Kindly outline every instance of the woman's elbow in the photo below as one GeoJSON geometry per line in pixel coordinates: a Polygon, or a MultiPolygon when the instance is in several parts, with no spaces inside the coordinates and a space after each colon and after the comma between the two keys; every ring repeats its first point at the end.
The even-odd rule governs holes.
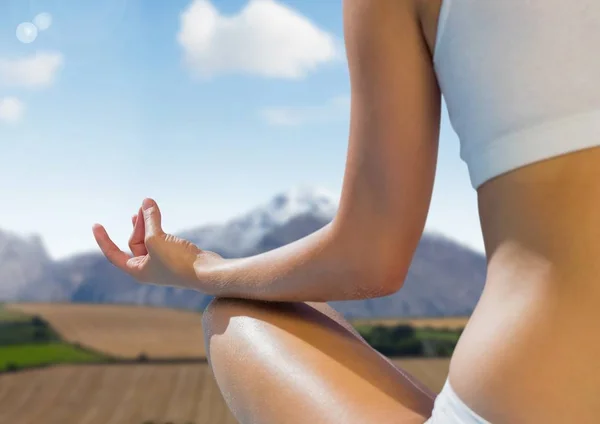
{"type": "Polygon", "coordinates": [[[402,287],[408,272],[408,267],[397,261],[391,264],[378,261],[372,261],[361,274],[362,276],[358,284],[361,286],[359,290],[362,294],[361,298],[375,298],[389,296],[399,291],[402,287]]]}
{"type": "Polygon", "coordinates": [[[350,272],[358,298],[371,298],[382,297],[394,294],[402,288],[412,259],[412,253],[416,247],[413,243],[402,243],[398,241],[406,237],[391,237],[387,235],[381,235],[374,237],[373,234],[382,234],[374,231],[361,232],[355,227],[353,231],[339,231],[339,227],[332,227],[332,231],[336,230],[334,239],[339,253],[341,251],[350,272]]]}
{"type": "Polygon", "coordinates": [[[405,279],[407,275],[407,268],[396,264],[390,265],[383,269],[382,277],[381,275],[379,282],[382,292],[382,296],[388,296],[393,294],[399,291],[403,287],[405,279]]]}

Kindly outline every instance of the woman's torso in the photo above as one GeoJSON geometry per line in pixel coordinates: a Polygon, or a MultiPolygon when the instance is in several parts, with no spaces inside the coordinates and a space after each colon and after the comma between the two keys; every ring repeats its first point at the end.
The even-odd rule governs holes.
{"type": "MultiPolygon", "coordinates": [[[[493,178],[478,187],[479,212],[488,260],[488,275],[483,293],[453,355],[450,370],[450,380],[458,395],[478,413],[492,422],[529,423],[598,422],[600,415],[600,402],[596,393],[600,386],[600,366],[596,362],[600,354],[600,284],[597,280],[600,272],[600,148],[593,147],[530,164],[493,178]]],[[[435,50],[441,0],[415,0],[419,9],[424,35],[431,52],[435,50]]]]}

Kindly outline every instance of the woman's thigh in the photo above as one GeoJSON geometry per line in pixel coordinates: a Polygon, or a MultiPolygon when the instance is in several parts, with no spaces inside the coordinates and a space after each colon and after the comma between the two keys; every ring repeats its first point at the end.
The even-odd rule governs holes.
{"type": "Polygon", "coordinates": [[[290,423],[382,423],[423,423],[431,414],[435,395],[402,371],[368,345],[342,316],[325,303],[290,303],[266,302],[237,299],[215,299],[206,309],[203,318],[207,354],[216,380],[225,399],[236,418],[242,423],[290,423]]]}

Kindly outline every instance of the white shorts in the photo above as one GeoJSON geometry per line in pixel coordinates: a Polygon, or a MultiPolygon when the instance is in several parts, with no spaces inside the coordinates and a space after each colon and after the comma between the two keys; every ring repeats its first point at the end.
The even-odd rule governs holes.
{"type": "Polygon", "coordinates": [[[458,396],[454,391],[451,386],[448,379],[447,379],[442,390],[436,398],[432,415],[424,424],[492,424],[484,419],[471,410],[458,396]]]}

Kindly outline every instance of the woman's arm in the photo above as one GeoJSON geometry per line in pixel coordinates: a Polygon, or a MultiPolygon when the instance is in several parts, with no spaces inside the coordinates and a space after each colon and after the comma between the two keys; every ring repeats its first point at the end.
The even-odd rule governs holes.
{"type": "Polygon", "coordinates": [[[440,94],[426,43],[422,34],[415,0],[344,0],[344,29],[351,84],[351,118],[348,153],[339,210],[331,224],[304,238],[281,248],[248,258],[218,261],[214,266],[208,266],[201,260],[196,268],[199,279],[207,278],[216,283],[209,291],[213,295],[280,301],[323,301],[356,299],[384,296],[399,290],[403,283],[424,227],[431,198],[437,157],[440,117],[440,94]]]}

